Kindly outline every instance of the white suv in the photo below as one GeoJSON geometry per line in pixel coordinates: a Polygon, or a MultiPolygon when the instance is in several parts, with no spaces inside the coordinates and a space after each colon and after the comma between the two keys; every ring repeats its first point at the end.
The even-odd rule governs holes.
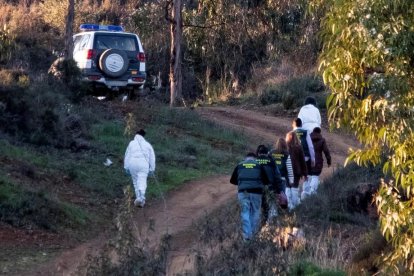
{"type": "Polygon", "coordinates": [[[105,86],[112,90],[117,91],[121,89],[137,89],[142,87],[146,80],[145,63],[145,54],[139,38],[136,34],[125,32],[121,26],[88,24],[82,24],[80,27],[81,32],[73,36],[74,40],[74,48],[73,57],[82,73],[82,79],[96,87],[101,86],[105,86]]]}

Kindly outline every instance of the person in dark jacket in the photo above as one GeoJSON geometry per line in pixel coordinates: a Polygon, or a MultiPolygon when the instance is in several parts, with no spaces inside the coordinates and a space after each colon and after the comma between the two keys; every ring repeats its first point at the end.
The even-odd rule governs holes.
{"type": "Polygon", "coordinates": [[[322,172],[324,160],[323,157],[323,153],[325,156],[328,167],[330,167],[332,162],[330,152],[326,140],[321,133],[321,128],[316,127],[311,134],[311,138],[314,145],[315,153],[315,166],[311,170],[309,176],[311,185],[311,194],[316,193],[319,183],[319,176],[322,172]]]}
{"type": "MultiPolygon", "coordinates": [[[[314,168],[315,162],[315,154],[313,144],[310,135],[311,131],[306,130],[302,126],[302,120],[299,118],[295,118],[292,123],[293,131],[296,133],[304,152],[307,168],[308,174],[311,170],[313,166],[314,168]]],[[[310,184],[310,178],[309,178],[303,182],[302,190],[307,194],[309,194],[311,189],[310,184]]]]}
{"type": "Polygon", "coordinates": [[[308,171],[310,171],[311,167],[313,167],[315,163],[315,154],[313,144],[310,136],[311,132],[307,130],[302,127],[302,120],[299,118],[297,118],[293,120],[292,125],[293,131],[296,133],[300,143],[302,146],[307,164],[308,171]]]}
{"type": "Polygon", "coordinates": [[[269,154],[269,149],[263,145],[259,145],[256,152],[257,156],[257,162],[263,166],[269,179],[269,184],[264,188],[264,192],[262,198],[263,222],[270,223],[272,219],[277,216],[277,204],[276,206],[277,197],[282,191],[282,182],[280,173],[273,159],[269,154]]]}
{"type": "Polygon", "coordinates": [[[245,160],[238,164],[234,170],[231,177],[230,182],[231,183],[238,186],[238,199],[240,204],[241,210],[242,236],[244,240],[251,240],[259,229],[260,223],[262,197],[264,186],[269,183],[269,178],[264,167],[257,162],[255,153],[248,153],[245,158],[245,160]]]}
{"type": "Polygon", "coordinates": [[[294,178],[293,184],[287,186],[286,191],[286,195],[288,199],[289,211],[293,209],[300,204],[299,189],[299,183],[301,178],[307,179],[308,172],[303,151],[303,149],[295,132],[292,131],[287,133],[286,140],[288,147],[292,163],[294,178]]]}

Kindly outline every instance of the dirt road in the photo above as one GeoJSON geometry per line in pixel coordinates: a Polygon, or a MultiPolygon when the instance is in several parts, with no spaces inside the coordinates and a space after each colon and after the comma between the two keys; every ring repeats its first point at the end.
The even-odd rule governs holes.
{"type": "MultiPolygon", "coordinates": [[[[168,253],[167,266],[167,275],[176,275],[192,268],[193,263],[191,253],[192,245],[197,242],[197,237],[193,223],[208,213],[229,201],[235,199],[236,193],[236,187],[229,184],[229,175],[220,175],[213,177],[191,182],[168,194],[165,199],[161,199],[148,203],[144,209],[136,209],[134,215],[135,235],[138,240],[148,240],[151,246],[156,246],[165,234],[171,235],[171,248],[168,253]]],[[[254,137],[258,142],[271,144],[276,137],[283,137],[291,128],[291,119],[286,119],[268,116],[256,112],[233,108],[212,108],[197,108],[199,114],[224,126],[243,130],[245,134],[254,137]]],[[[102,236],[86,244],[83,244],[72,250],[65,252],[52,262],[43,266],[32,274],[38,275],[79,275],[77,268],[85,259],[88,254],[98,254],[106,237],[102,236]]],[[[324,131],[324,135],[328,140],[334,164],[343,165],[348,147],[354,143],[351,139],[324,131]]],[[[323,178],[330,175],[333,168],[324,170],[323,178]]],[[[257,145],[252,145],[253,150],[257,145]]]]}

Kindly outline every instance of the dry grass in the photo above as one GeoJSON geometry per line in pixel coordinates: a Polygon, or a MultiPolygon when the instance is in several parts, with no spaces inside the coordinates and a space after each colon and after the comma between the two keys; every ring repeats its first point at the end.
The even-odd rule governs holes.
{"type": "Polygon", "coordinates": [[[286,57],[280,61],[276,61],[266,66],[261,65],[252,65],[252,77],[247,86],[254,93],[260,96],[265,89],[267,87],[280,84],[288,81],[296,77],[303,75],[310,75],[315,73],[315,68],[310,67],[308,68],[301,67],[293,63],[291,59],[286,57]]]}
{"type": "MultiPolygon", "coordinates": [[[[295,275],[301,271],[319,271],[325,275],[345,275],[345,272],[355,271],[354,256],[360,255],[359,261],[369,258],[370,254],[369,246],[361,246],[366,243],[366,233],[376,227],[375,222],[371,223],[367,215],[356,213],[350,213],[346,210],[340,211],[345,219],[337,221],[331,221],[336,211],[329,215],[324,208],[332,208],[332,203],[322,204],[316,203],[322,198],[314,197],[306,201],[306,205],[291,213],[280,210],[278,219],[273,224],[264,226],[255,240],[249,243],[244,243],[240,235],[240,225],[238,204],[234,201],[224,208],[209,216],[198,224],[198,230],[200,234],[200,242],[197,246],[197,261],[196,274],[223,275],[266,275],[270,274],[285,275],[295,275]],[[312,206],[312,214],[319,213],[319,216],[308,216],[306,206],[312,206]],[[363,254],[357,252],[362,249],[364,250],[363,254]]],[[[344,177],[347,172],[339,173],[333,181],[337,181],[339,185],[345,185],[339,190],[335,190],[336,196],[332,197],[330,193],[324,195],[332,200],[343,200],[339,193],[346,195],[346,182],[350,184],[349,189],[355,186],[355,179],[362,178],[361,182],[366,180],[365,172],[353,169],[354,173],[348,177],[344,177]]],[[[362,263],[363,266],[372,266],[374,260],[370,259],[369,263],[362,263]]],[[[358,266],[358,271],[369,271],[365,267],[358,266]]],[[[339,203],[334,206],[343,206],[339,203]]]]}

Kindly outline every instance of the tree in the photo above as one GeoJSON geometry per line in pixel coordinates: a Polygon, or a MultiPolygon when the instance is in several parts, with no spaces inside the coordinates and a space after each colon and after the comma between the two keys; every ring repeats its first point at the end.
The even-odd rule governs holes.
{"type": "Polygon", "coordinates": [[[75,0],[68,0],[67,18],[66,22],[65,37],[65,57],[69,59],[73,59],[73,27],[75,8],[75,0]]]}
{"type": "Polygon", "coordinates": [[[167,0],[166,13],[166,17],[170,24],[171,47],[170,50],[170,72],[169,76],[170,84],[170,106],[176,106],[177,100],[181,98],[182,90],[182,69],[181,65],[182,51],[182,0],[167,0]],[[170,18],[168,10],[171,10],[171,16],[170,18]]]}
{"type": "Polygon", "coordinates": [[[197,8],[191,9],[187,4],[184,8],[185,60],[190,61],[187,65],[193,68],[204,91],[204,99],[209,101],[222,96],[237,95],[243,92],[251,77],[254,73],[253,68],[258,64],[277,62],[288,52],[292,53],[289,59],[293,64],[294,59],[303,61],[298,53],[300,48],[307,49],[306,61],[315,61],[309,53],[311,50],[304,34],[306,2],[297,0],[285,1],[270,0],[266,1],[248,0],[205,0],[197,2],[197,8]]]}
{"type": "Polygon", "coordinates": [[[381,231],[394,249],[384,257],[385,264],[397,270],[414,271],[414,107],[414,2],[409,0],[363,0],[357,1],[321,0],[327,9],[322,32],[323,48],[320,60],[320,65],[325,83],[329,86],[332,92],[327,101],[329,109],[329,119],[332,126],[349,128],[363,145],[361,149],[353,150],[348,157],[348,161],[354,161],[360,165],[382,165],[384,174],[380,188],[375,200],[379,211],[381,231]]]}

